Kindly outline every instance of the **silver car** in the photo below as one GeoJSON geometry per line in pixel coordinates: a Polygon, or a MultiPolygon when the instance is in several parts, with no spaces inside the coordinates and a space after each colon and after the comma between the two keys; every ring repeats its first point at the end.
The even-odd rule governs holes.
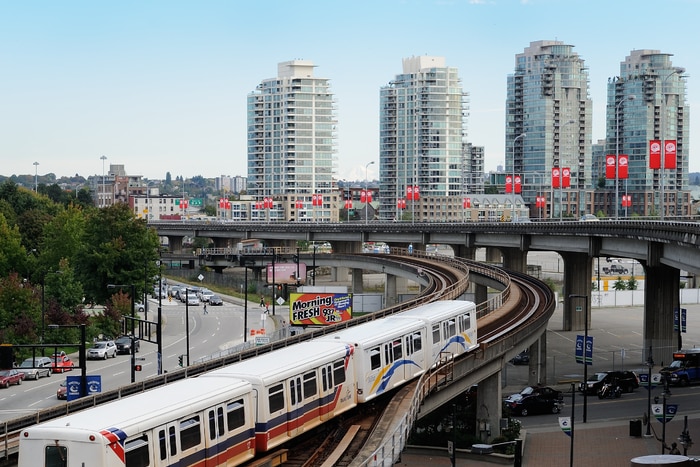
{"type": "Polygon", "coordinates": [[[38,380],[41,376],[50,377],[52,372],[52,360],[48,357],[38,357],[34,358],[29,358],[24,360],[17,369],[20,372],[24,374],[25,379],[31,379],[38,380]]]}
{"type": "Polygon", "coordinates": [[[106,359],[110,357],[115,358],[117,354],[117,349],[116,345],[114,341],[110,340],[111,341],[101,341],[95,342],[91,348],[87,350],[87,359],[106,359]]]}

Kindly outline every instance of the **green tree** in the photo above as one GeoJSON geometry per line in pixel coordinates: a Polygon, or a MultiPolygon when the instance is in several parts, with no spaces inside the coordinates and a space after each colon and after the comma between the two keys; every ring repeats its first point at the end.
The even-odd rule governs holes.
{"type": "Polygon", "coordinates": [[[615,281],[613,285],[613,289],[618,291],[627,289],[627,282],[620,277],[618,277],[616,281],[615,281]]]}
{"type": "Polygon", "coordinates": [[[14,272],[0,277],[0,343],[26,344],[38,342],[38,332],[41,314],[41,296],[37,289],[31,287],[18,273],[14,272]]]}
{"type": "Polygon", "coordinates": [[[627,290],[637,290],[638,286],[638,283],[635,277],[633,275],[627,282],[627,290]]]}
{"type": "Polygon", "coordinates": [[[159,240],[156,231],[148,227],[144,219],[137,219],[126,204],[117,204],[106,208],[92,211],[88,216],[80,250],[77,254],[75,264],[76,276],[83,285],[86,298],[89,302],[104,303],[114,292],[107,289],[107,284],[135,285],[137,297],[142,295],[145,287],[143,278],[155,277],[157,273],[155,262],[158,257],[159,240]]]}
{"type": "Polygon", "coordinates": [[[28,261],[26,250],[21,243],[22,239],[18,226],[10,227],[7,222],[4,216],[0,213],[0,277],[6,277],[12,272],[17,272],[26,278],[28,261]]]}

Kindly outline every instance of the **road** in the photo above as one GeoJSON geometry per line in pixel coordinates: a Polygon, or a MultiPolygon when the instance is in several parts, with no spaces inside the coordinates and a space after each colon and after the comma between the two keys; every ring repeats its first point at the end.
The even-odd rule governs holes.
{"type": "MultiPolygon", "coordinates": [[[[244,307],[240,305],[224,302],[224,306],[207,306],[208,314],[203,314],[203,306],[190,306],[188,311],[190,338],[190,363],[243,342],[244,307]]],[[[55,373],[51,377],[25,381],[20,385],[0,390],[0,421],[5,421],[66,402],[56,399],[56,390],[65,376],[80,375],[80,370],[77,366],[74,370],[61,374],[55,373]]],[[[167,371],[179,368],[178,357],[186,354],[185,322],[186,306],[178,301],[162,300],[163,330],[163,369],[167,371]]],[[[131,355],[119,355],[115,358],[106,360],[87,360],[87,375],[101,374],[103,392],[131,383],[131,355]]],[[[136,374],[136,381],[141,381],[157,374],[156,345],[142,340],[140,350],[136,356],[144,369],[136,374]]],[[[248,308],[248,318],[249,328],[260,326],[260,309],[251,303],[248,308]]],[[[149,302],[149,320],[155,320],[158,303],[156,299],[149,302]]],[[[72,360],[78,365],[78,354],[70,354],[72,360]]]]}

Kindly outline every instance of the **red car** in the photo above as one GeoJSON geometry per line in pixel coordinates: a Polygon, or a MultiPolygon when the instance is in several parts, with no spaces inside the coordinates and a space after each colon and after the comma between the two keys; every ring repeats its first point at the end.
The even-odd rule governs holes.
{"type": "Polygon", "coordinates": [[[64,355],[54,355],[52,358],[53,361],[52,366],[52,373],[62,373],[66,371],[71,371],[74,367],[74,363],[68,356],[64,355]]]}
{"type": "Polygon", "coordinates": [[[65,381],[61,382],[58,388],[56,393],[57,399],[62,400],[68,399],[67,398],[67,382],[64,380],[65,381]]]}
{"type": "Polygon", "coordinates": [[[9,388],[10,385],[14,384],[18,385],[21,384],[24,378],[24,373],[19,372],[15,369],[11,369],[7,370],[0,370],[0,387],[9,388]]]}

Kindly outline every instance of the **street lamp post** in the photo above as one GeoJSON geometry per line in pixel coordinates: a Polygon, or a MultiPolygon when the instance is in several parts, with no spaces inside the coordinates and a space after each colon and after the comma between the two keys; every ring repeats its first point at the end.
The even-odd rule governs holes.
{"type": "Polygon", "coordinates": [[[647,368],[648,366],[648,378],[647,383],[648,397],[647,418],[646,433],[645,437],[651,437],[651,397],[652,369],[654,365],[654,362],[652,354],[652,350],[651,345],[649,349],[649,354],[646,363],[647,368]]]}
{"type": "Polygon", "coordinates": [[[586,295],[569,294],[569,299],[580,298],[584,299],[584,346],[583,353],[584,375],[584,387],[583,396],[584,400],[583,405],[583,423],[587,423],[587,400],[588,362],[586,356],[586,349],[588,338],[588,315],[589,311],[588,309],[589,297],[586,295]]]}
{"type": "Polygon", "coordinates": [[[135,296],[136,292],[134,284],[108,284],[107,288],[121,288],[128,287],[130,288],[131,310],[131,370],[131,383],[135,382],[136,361],[135,342],[135,331],[134,326],[136,322],[135,309],[135,296]]]}
{"type": "Polygon", "coordinates": [[[525,138],[527,134],[523,133],[514,138],[512,145],[512,172],[511,187],[511,191],[513,195],[512,200],[512,207],[511,218],[512,222],[516,222],[515,209],[516,202],[515,183],[515,147],[517,140],[521,138],[525,138]]]}
{"type": "Polygon", "coordinates": [[[660,220],[664,221],[665,217],[666,203],[664,198],[665,194],[665,143],[664,139],[665,135],[666,115],[666,94],[664,91],[665,84],[668,79],[676,74],[681,75],[685,72],[685,68],[680,67],[676,67],[669,75],[665,77],[662,83],[662,93],[661,97],[663,102],[662,112],[661,133],[660,137],[661,139],[660,168],[661,172],[660,183],[660,202],[661,206],[660,213],[660,220]]]}
{"type": "Polygon", "coordinates": [[[105,200],[104,202],[106,196],[105,191],[106,191],[105,186],[105,168],[104,164],[107,157],[103,155],[99,158],[102,160],[102,169],[103,167],[102,176],[102,195],[103,201],[102,203],[98,202],[98,207],[104,207],[106,204],[105,200]]]}
{"type": "Polygon", "coordinates": [[[615,174],[615,219],[618,219],[619,207],[619,110],[621,105],[627,100],[635,100],[637,96],[633,95],[629,95],[624,98],[617,104],[615,109],[616,125],[616,144],[615,165],[616,169],[615,174]]]}
{"type": "MultiPolygon", "coordinates": [[[[158,375],[162,374],[162,293],[162,289],[159,292],[159,296],[157,314],[157,328],[156,332],[157,340],[157,373],[158,375]]],[[[160,259],[156,262],[159,269],[159,286],[162,288],[163,284],[162,273],[162,262],[160,259]]]]}
{"type": "Polygon", "coordinates": [[[370,161],[372,162],[367,163],[365,169],[366,167],[365,188],[366,197],[365,214],[365,224],[368,224],[368,207],[369,203],[368,190],[368,169],[369,165],[371,165],[375,164],[375,161],[370,161]]]}
{"type": "Polygon", "coordinates": [[[186,287],[185,289],[186,301],[185,300],[186,306],[185,321],[186,343],[186,367],[189,367],[190,363],[190,351],[189,328],[189,294],[190,288],[186,287]]]}
{"type": "Polygon", "coordinates": [[[38,193],[38,168],[39,162],[34,162],[33,164],[35,167],[35,193],[38,193]]]}
{"type": "MultiPolygon", "coordinates": [[[[563,173],[564,168],[562,163],[562,159],[560,157],[560,181],[559,185],[560,203],[560,213],[559,220],[561,221],[563,218],[563,173]]],[[[576,124],[576,120],[570,119],[561,126],[561,131],[563,132],[565,127],[570,124],[576,124]]]]}

